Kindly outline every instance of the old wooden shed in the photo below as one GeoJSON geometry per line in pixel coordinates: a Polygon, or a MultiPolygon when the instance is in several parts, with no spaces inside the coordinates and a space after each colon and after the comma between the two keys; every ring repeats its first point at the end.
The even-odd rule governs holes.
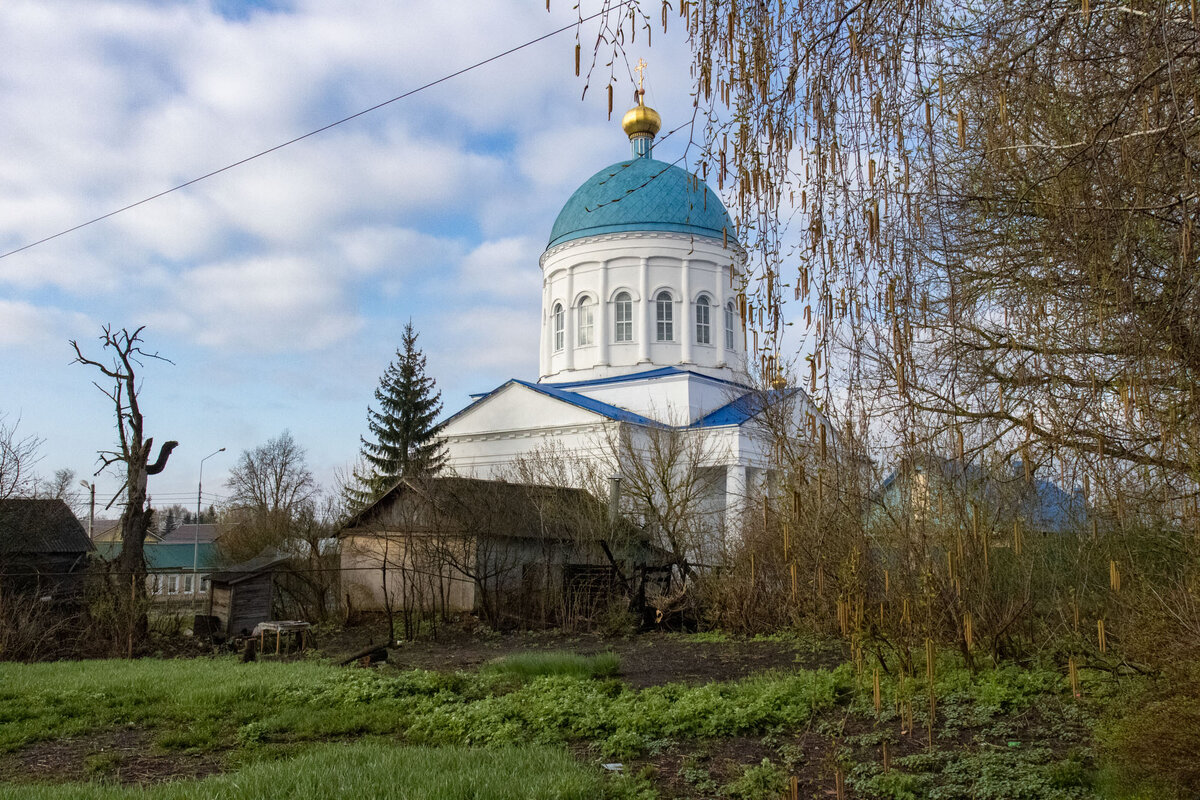
{"type": "Polygon", "coordinates": [[[210,584],[211,589],[208,614],[217,619],[216,633],[225,637],[248,636],[253,632],[256,625],[272,619],[275,600],[275,573],[287,560],[286,556],[268,553],[211,575],[210,584]]]}
{"type": "Polygon", "coordinates": [[[612,519],[608,504],[580,489],[458,477],[405,478],[349,520],[341,531],[342,586],[350,609],[368,611],[478,612],[493,624],[505,625],[554,622],[569,617],[586,617],[602,611],[617,597],[652,579],[658,591],[669,585],[669,554],[651,544],[646,533],[623,518],[612,519]]]}

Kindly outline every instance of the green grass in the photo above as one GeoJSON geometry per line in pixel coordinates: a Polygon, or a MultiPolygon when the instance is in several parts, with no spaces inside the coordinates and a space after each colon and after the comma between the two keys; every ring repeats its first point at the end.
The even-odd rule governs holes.
{"type": "MultiPolygon", "coordinates": [[[[1003,666],[971,674],[948,657],[939,662],[935,684],[939,724],[933,752],[904,756],[893,750],[893,771],[884,775],[877,764],[882,740],[897,742],[899,700],[914,699],[920,712],[927,689],[923,674],[899,684],[894,674],[881,676],[882,710],[875,715],[870,669],[856,675],[852,666],[758,674],[741,680],[694,685],[676,684],[637,689],[604,674],[617,669],[616,658],[551,652],[509,657],[476,673],[347,669],[310,661],[241,663],[236,659],[152,660],[0,665],[0,755],[42,741],[131,730],[155,753],[210,751],[232,771],[226,777],[142,790],[105,786],[0,785],[0,797],[98,798],[254,797],[253,787],[283,780],[280,796],[389,796],[360,791],[360,777],[405,751],[418,758],[469,758],[485,766],[507,751],[557,754],[572,766],[566,747],[586,745],[590,753],[628,763],[671,747],[690,748],[736,737],[766,736],[783,748],[802,730],[836,741],[852,787],[864,798],[1079,798],[1113,794],[1099,790],[1093,734],[1097,710],[1112,702],[1098,695],[1100,677],[1088,676],[1081,701],[1072,697],[1061,669],[1003,666]],[[847,737],[844,726],[852,715],[872,729],[847,737]],[[301,773],[324,782],[309,788],[295,783],[301,773]]],[[[760,764],[737,779],[727,793],[773,792],[775,774],[760,764]]],[[[641,796],[637,783],[599,779],[586,765],[587,790],[641,796]]],[[[85,764],[89,775],[107,776],[115,765],[93,753],[85,764]]],[[[457,789],[440,787],[433,796],[412,791],[404,797],[456,797],[457,789]]],[[[796,762],[779,749],[780,763],[796,762]]]]}
{"type": "Polygon", "coordinates": [[[973,750],[945,748],[897,759],[892,772],[883,774],[876,764],[860,765],[850,777],[850,783],[864,796],[901,800],[971,798],[978,800],[1088,800],[1095,797],[1091,775],[1077,759],[1056,757],[1046,746],[1012,749],[984,748],[973,750]]]}
{"type": "Polygon", "coordinates": [[[286,797],[319,800],[339,798],[399,798],[410,800],[593,800],[612,793],[597,770],[581,766],[565,750],[540,747],[518,747],[484,750],[457,747],[435,748],[400,747],[378,742],[318,745],[294,759],[254,764],[234,773],[201,780],[129,788],[92,784],[0,786],[0,799],[29,800],[179,800],[202,797],[206,800],[247,800],[271,797],[286,797]]]}
{"type": "Polygon", "coordinates": [[[0,666],[0,754],[34,742],[126,727],[144,729],[159,749],[211,749],[291,743],[368,735],[395,736],[412,745],[454,745],[561,744],[574,741],[605,742],[615,736],[612,752],[637,753],[651,740],[753,734],[802,723],[847,698],[852,677],[848,668],[762,675],[738,681],[697,686],[671,685],[635,690],[614,679],[585,680],[569,675],[541,675],[514,682],[511,674],[438,673],[419,670],[392,673],[340,668],[308,662],[241,664],[234,659],[157,661],[147,660],[0,666]]]}
{"type": "Polygon", "coordinates": [[[234,658],[214,660],[121,660],[0,665],[0,753],[11,751],[31,742],[62,738],[111,727],[139,727],[157,731],[166,747],[193,747],[216,744],[270,708],[272,699],[286,687],[318,686],[333,668],[315,663],[277,664],[273,663],[239,664],[234,658]]]}
{"type": "Polygon", "coordinates": [[[549,675],[567,676],[579,678],[612,677],[619,673],[620,659],[615,653],[607,652],[589,656],[563,651],[531,651],[507,656],[485,665],[480,671],[488,674],[513,676],[524,679],[549,675]]]}

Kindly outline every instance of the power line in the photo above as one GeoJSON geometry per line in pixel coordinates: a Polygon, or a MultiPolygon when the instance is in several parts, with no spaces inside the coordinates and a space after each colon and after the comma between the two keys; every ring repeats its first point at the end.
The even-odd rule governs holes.
{"type": "Polygon", "coordinates": [[[326,131],[398,101],[409,97],[558,35],[601,16],[616,11],[633,1],[623,0],[611,8],[607,8],[540,36],[389,99],[284,142],[192,179],[69,228],[1,254],[0,260],[35,247],[165,196],[326,131]]]}

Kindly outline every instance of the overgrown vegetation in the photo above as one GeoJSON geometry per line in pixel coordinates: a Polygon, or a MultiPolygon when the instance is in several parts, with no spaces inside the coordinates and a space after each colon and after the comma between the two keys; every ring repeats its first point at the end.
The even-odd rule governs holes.
{"type": "Polygon", "coordinates": [[[105,662],[0,666],[0,710],[6,723],[0,733],[0,752],[37,742],[130,724],[151,729],[159,745],[170,748],[219,748],[242,742],[296,742],[363,734],[396,735],[415,745],[608,742],[627,753],[640,752],[651,739],[752,734],[805,723],[818,710],[831,708],[850,690],[849,671],[804,671],[694,687],[675,685],[636,691],[616,680],[588,680],[562,675],[531,676],[524,672],[520,681],[504,671],[475,674],[411,671],[388,675],[358,670],[338,670],[319,663],[241,663],[225,660],[105,662]]]}
{"type": "MultiPolygon", "coordinates": [[[[1193,4],[1177,2],[885,0],[866,3],[635,2],[612,10],[597,40],[592,79],[617,84],[618,65],[635,35],[682,25],[692,48],[694,116],[687,167],[722,191],[750,257],[737,297],[753,370],[769,388],[779,379],[809,391],[813,405],[766,421],[765,441],[783,490],[754,498],[724,571],[703,586],[711,621],[750,634],[792,625],[845,638],[858,659],[890,659],[908,680],[920,676],[930,647],[952,647],[969,668],[1052,652],[1074,684],[1083,668],[1154,674],[1166,685],[1133,705],[1154,704],[1186,731],[1200,662],[1200,485],[1199,306],[1200,253],[1194,245],[1200,78],[1200,33],[1193,4]]],[[[1143,732],[1124,740],[1176,794],[1194,793],[1189,767],[1163,738],[1168,730],[1136,712],[1114,725],[1143,732]]]]}
{"type": "MultiPolygon", "coordinates": [[[[1121,759],[1146,754],[1103,727],[1108,712],[1137,696],[1138,683],[1088,669],[1078,674],[1078,698],[1060,664],[966,668],[954,654],[942,651],[934,661],[932,684],[927,673],[905,678],[895,662],[773,672],[735,681],[632,688],[618,679],[596,676],[617,663],[609,654],[571,659],[564,652],[492,663],[477,672],[343,670],[314,661],[241,663],[233,659],[111,661],[0,666],[0,755],[0,772],[23,752],[57,742],[97,739],[121,731],[140,731],[152,753],[221,759],[231,775],[139,792],[115,788],[56,788],[0,784],[0,797],[247,797],[285,772],[304,773],[302,796],[331,796],[336,777],[389,769],[393,758],[447,759],[490,791],[489,771],[530,776],[530,796],[655,797],[655,788],[677,782],[707,796],[774,799],[794,774],[805,792],[844,787],[859,797],[1114,798],[1152,773],[1165,798],[1188,776],[1126,770],[1121,759]],[[757,742],[750,762],[709,761],[706,754],[736,742],[757,742]],[[620,779],[601,780],[597,762],[615,760],[625,765],[620,779]],[[938,700],[932,731],[926,714],[930,695],[938,700]],[[567,755],[566,745],[578,753],[581,764],[567,755]],[[529,763],[554,767],[529,772],[529,763]],[[557,774],[566,783],[542,783],[557,774]]],[[[88,774],[102,780],[121,771],[120,756],[100,749],[88,756],[88,774]]],[[[458,791],[445,785],[417,783],[411,797],[427,791],[458,791]]],[[[1178,719],[1158,708],[1147,708],[1143,719],[1178,719]]]]}

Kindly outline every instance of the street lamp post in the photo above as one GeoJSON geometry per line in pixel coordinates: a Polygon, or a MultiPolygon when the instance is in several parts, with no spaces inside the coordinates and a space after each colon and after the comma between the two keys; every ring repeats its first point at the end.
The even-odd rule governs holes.
{"type": "Polygon", "coordinates": [[[193,522],[194,544],[192,579],[192,615],[194,621],[199,582],[198,571],[198,541],[202,496],[202,478],[204,462],[223,451],[227,448],[223,447],[201,459],[198,479],[197,508],[196,516],[193,522]]]}
{"type": "Polygon", "coordinates": [[[94,540],[95,501],[95,496],[96,488],[94,482],[89,482],[81,479],[80,484],[81,486],[90,490],[90,506],[89,517],[88,536],[89,540],[94,540]]]}

